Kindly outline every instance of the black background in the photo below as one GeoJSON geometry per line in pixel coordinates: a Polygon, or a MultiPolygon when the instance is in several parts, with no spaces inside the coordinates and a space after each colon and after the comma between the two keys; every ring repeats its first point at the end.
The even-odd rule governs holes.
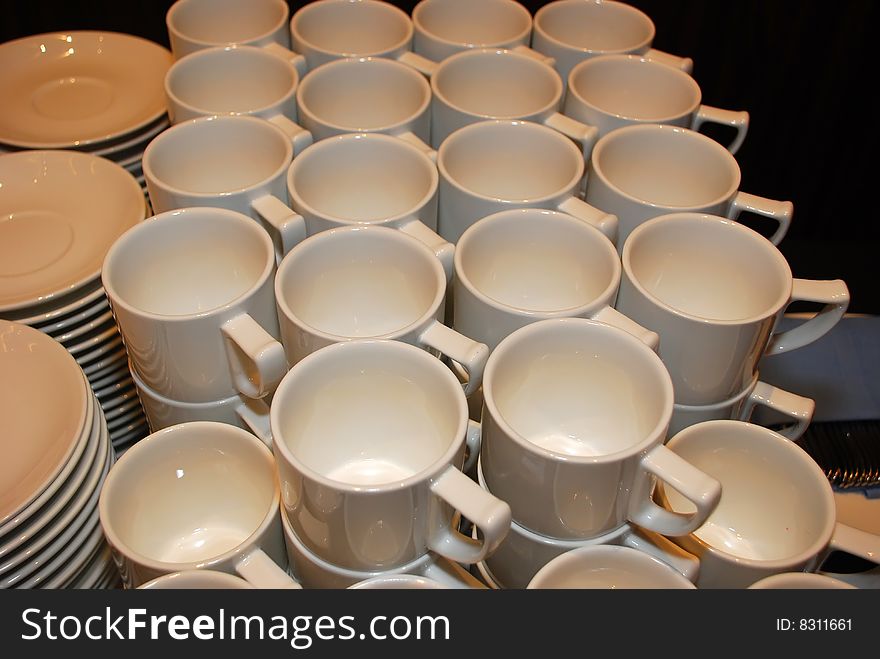
{"type": "MultiPolygon", "coordinates": [[[[742,191],[795,203],[795,214],[791,229],[780,246],[796,277],[846,280],[852,295],[851,312],[880,313],[880,288],[875,283],[875,262],[880,258],[876,212],[880,182],[876,180],[878,106],[875,101],[877,41],[869,39],[878,23],[878,3],[872,0],[844,0],[836,2],[793,0],[630,0],[652,18],[656,26],[655,48],[694,59],[694,76],[702,88],[704,103],[732,110],[748,110],[752,118],[748,136],[737,157],[743,172],[742,191]]],[[[37,1],[33,2],[1,0],[0,41],[38,33],[79,29],[109,30],[134,34],[168,45],[164,16],[172,0],[37,1]]],[[[416,0],[399,0],[393,3],[410,13],[416,0]]],[[[532,12],[545,3],[524,1],[532,12]]],[[[292,12],[305,3],[289,0],[292,12]]]]}

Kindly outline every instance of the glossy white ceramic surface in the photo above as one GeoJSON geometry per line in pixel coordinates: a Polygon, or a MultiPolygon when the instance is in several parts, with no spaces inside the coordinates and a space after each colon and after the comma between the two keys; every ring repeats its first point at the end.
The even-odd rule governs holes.
{"type": "Polygon", "coordinates": [[[439,233],[450,242],[456,243],[466,229],[483,217],[499,211],[520,208],[542,208],[561,211],[574,215],[598,228],[614,242],[617,234],[617,218],[586,204],[577,197],[585,166],[583,156],[574,142],[548,127],[531,122],[511,120],[487,120],[465,126],[452,133],[439,147],[437,165],[440,174],[440,207],[438,223],[439,233]]]}
{"type": "Polygon", "coordinates": [[[797,572],[787,572],[773,575],[760,580],[747,587],[751,589],[784,589],[788,590],[799,589],[813,590],[818,589],[854,589],[856,586],[832,577],[815,573],[797,572]]]}
{"type": "Polygon", "coordinates": [[[134,370],[148,387],[165,397],[184,402],[208,402],[227,398],[239,392],[258,399],[274,388],[287,368],[282,346],[275,340],[279,334],[273,290],[275,255],[271,239],[263,229],[246,216],[224,209],[198,207],[165,212],[130,230],[113,245],[104,264],[103,281],[134,370]]]}
{"type": "Polygon", "coordinates": [[[19,153],[0,155],[0,268],[0,312],[16,311],[31,316],[30,308],[51,303],[55,300],[82,290],[98,278],[104,257],[111,244],[125,231],[144,219],[145,209],[141,190],[134,178],[118,165],[96,156],[71,151],[24,151],[19,153]]]}
{"type": "Polygon", "coordinates": [[[621,312],[660,335],[661,356],[672,378],[677,403],[688,405],[711,405],[735,396],[752,383],[760,357],[800,347],[816,340],[834,327],[848,307],[849,295],[845,282],[794,279],[784,255],[760,234],[729,219],[697,213],[677,213],[651,219],[635,229],[623,247],[623,275],[616,305],[621,312]],[[796,300],[807,300],[824,305],[817,315],[790,332],[772,334],[787,305],[796,300]]]}
{"type": "Polygon", "coordinates": [[[282,502],[295,533],[312,552],[331,564],[355,570],[386,570],[404,565],[431,550],[458,562],[474,563],[491,553],[507,532],[510,520],[508,506],[482,490],[459,470],[467,461],[475,462],[478,452],[478,430],[469,423],[465,398],[458,380],[446,366],[425,351],[398,341],[362,339],[330,345],[309,355],[293,366],[275,393],[271,407],[271,423],[282,491],[282,502]],[[456,530],[453,520],[456,510],[474,522],[483,532],[483,541],[475,544],[456,530]]]}
{"type": "Polygon", "coordinates": [[[165,111],[161,82],[171,62],[171,54],[163,47],[151,41],[127,34],[91,31],[71,31],[30,36],[0,44],[0,94],[4,99],[4,109],[0,122],[0,142],[22,148],[37,149],[67,148],[95,144],[130,133],[158,119],[165,111]]]}
{"type": "Polygon", "coordinates": [[[487,489],[510,505],[514,521],[537,533],[554,538],[587,539],[604,535],[629,521],[662,534],[682,535],[700,526],[717,502],[720,490],[718,483],[662,446],[673,407],[672,383],[660,359],[647,345],[623,330],[590,319],[558,318],[535,322],[511,333],[491,354],[484,373],[481,460],[487,489]],[[689,515],[667,515],[650,500],[657,479],[674,482],[698,508],[689,515]]]}
{"type": "Polygon", "coordinates": [[[174,590],[179,589],[254,589],[252,585],[239,577],[227,573],[211,570],[191,570],[187,571],[174,572],[156,578],[139,586],[138,588],[155,590],[170,589],[174,590]]]}
{"type": "Polygon", "coordinates": [[[741,177],[738,163],[730,152],[710,138],[687,128],[657,124],[635,124],[614,130],[598,140],[593,150],[585,197],[587,202],[610,213],[615,213],[620,220],[618,246],[620,251],[629,235],[641,224],[654,217],[673,212],[702,212],[736,219],[744,210],[763,216],[773,228],[772,242],[777,245],[786,234],[793,214],[793,203],[767,199],[739,191],[741,177]]]}

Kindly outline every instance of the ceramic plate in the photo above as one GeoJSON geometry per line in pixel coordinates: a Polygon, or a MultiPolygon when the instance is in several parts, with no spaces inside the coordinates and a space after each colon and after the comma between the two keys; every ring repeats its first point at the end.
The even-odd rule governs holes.
{"type": "Polygon", "coordinates": [[[14,312],[4,312],[4,317],[9,320],[32,326],[42,325],[60,322],[83,312],[101,299],[107,300],[99,277],[71,294],[49,300],[47,304],[30,307],[14,312]]]}
{"type": "Polygon", "coordinates": [[[127,354],[122,346],[120,340],[120,346],[114,350],[95,361],[82,365],[83,370],[90,381],[104,377],[116,369],[120,367],[127,358],[127,354]]]}
{"type": "Polygon", "coordinates": [[[135,36],[112,32],[72,31],[73,32],[35,35],[0,44],[0,98],[4,99],[3,112],[0,116],[0,142],[21,148],[38,149],[79,147],[119,138],[159,119],[166,111],[163,87],[165,75],[172,61],[171,53],[158,44],[135,36]]]}
{"type": "Polygon", "coordinates": [[[123,168],[103,158],[69,151],[28,151],[0,156],[0,263],[0,313],[37,306],[75,291],[100,278],[102,264],[107,251],[120,235],[143,219],[146,211],[140,186],[136,179],[123,168]]]}
{"type": "Polygon", "coordinates": [[[84,354],[76,355],[76,361],[85,370],[95,360],[107,358],[117,353],[117,349],[121,348],[124,353],[124,350],[121,336],[117,332],[116,336],[110,340],[91,351],[84,354]]]}
{"type": "Polygon", "coordinates": [[[55,336],[72,330],[85,323],[91,322],[94,317],[102,314],[110,309],[108,300],[104,295],[100,295],[97,300],[87,305],[81,310],[48,323],[26,323],[41,331],[54,337],[55,336]]]}

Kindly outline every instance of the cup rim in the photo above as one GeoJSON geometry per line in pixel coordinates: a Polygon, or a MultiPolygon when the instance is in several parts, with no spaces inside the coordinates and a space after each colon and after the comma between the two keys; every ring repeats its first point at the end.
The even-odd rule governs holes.
{"type": "Polygon", "coordinates": [[[441,37],[425,26],[422,16],[426,6],[430,4],[439,4],[433,0],[420,0],[413,9],[411,18],[415,30],[436,42],[451,47],[464,48],[494,47],[526,39],[532,30],[532,17],[530,12],[520,3],[508,0],[503,4],[515,11],[526,20],[526,27],[515,36],[511,38],[487,43],[478,43],[455,41],[441,37]]]}
{"type": "Polygon", "coordinates": [[[375,0],[317,0],[308,3],[299,8],[291,17],[289,26],[292,37],[304,44],[308,49],[321,54],[335,58],[345,57],[376,56],[381,56],[407,46],[412,42],[414,31],[412,20],[404,11],[392,4],[375,0]],[[299,23],[305,15],[322,10],[332,4],[341,5],[362,4],[377,7],[399,20],[405,25],[405,37],[390,47],[363,53],[346,53],[324,49],[318,46],[312,41],[304,37],[299,28],[299,23]]]}
{"type": "Polygon", "coordinates": [[[596,176],[617,195],[632,203],[652,208],[663,210],[667,213],[692,211],[699,212],[703,209],[723,204],[732,198],[739,189],[741,181],[741,170],[734,156],[723,146],[709,137],[691,129],[667,124],[641,123],[620,127],[599,138],[594,147],[591,159],[591,176],[596,176]],[[724,193],[711,200],[699,204],[683,205],[660,204],[638,197],[623,190],[609,179],[602,167],[600,160],[604,150],[612,148],[615,141],[640,133],[646,134],[651,132],[676,136],[671,139],[688,139],[703,145],[717,154],[720,159],[724,161],[732,174],[731,184],[724,193]]]}
{"type": "Polygon", "coordinates": [[[536,208],[520,208],[496,212],[480,219],[465,230],[457,243],[454,255],[454,269],[457,280],[475,297],[486,306],[509,315],[533,319],[543,319],[581,315],[600,308],[602,301],[609,305],[614,296],[614,292],[619,286],[622,274],[621,264],[613,244],[596,228],[568,214],[558,211],[536,208]],[[502,226],[520,217],[537,214],[545,216],[555,221],[582,228],[605,249],[606,245],[611,261],[613,272],[611,281],[603,291],[587,303],[562,309],[544,310],[529,309],[506,304],[487,295],[474,284],[463,265],[463,252],[476,235],[495,225],[502,226]]]}
{"type": "Polygon", "coordinates": [[[177,12],[181,10],[181,7],[199,0],[178,0],[166,11],[166,29],[178,39],[203,48],[234,43],[246,44],[255,43],[270,37],[287,23],[290,9],[284,0],[270,0],[277,8],[283,8],[280,20],[270,29],[243,42],[223,42],[209,41],[193,38],[182,32],[174,22],[177,12]]]}
{"type": "MultiPolygon", "coordinates": [[[[685,537],[700,548],[701,552],[711,555],[726,563],[753,569],[790,571],[791,566],[806,563],[812,558],[820,554],[831,542],[836,522],[836,510],[831,486],[822,470],[808,454],[794,442],[765,427],[739,420],[711,420],[698,423],[683,429],[667,442],[667,447],[674,451],[681,443],[697,441],[690,437],[718,428],[726,433],[741,432],[766,437],[764,441],[773,442],[790,455],[789,463],[797,461],[806,471],[811,472],[817,484],[817,491],[821,491],[827,514],[824,526],[810,546],[794,555],[782,558],[764,559],[745,557],[723,550],[708,543],[693,532],[685,537]]],[[[671,509],[662,482],[658,482],[657,491],[658,502],[665,508],[671,509]]]]}
{"type": "Polygon", "coordinates": [[[274,457],[268,447],[254,435],[238,427],[211,421],[192,421],[170,426],[152,433],[129,448],[116,462],[107,475],[99,497],[98,507],[100,523],[110,544],[127,558],[151,570],[164,573],[213,567],[236,558],[257,545],[256,541],[264,535],[276,520],[280,506],[280,491],[274,457]],[[248,537],[232,548],[208,559],[186,562],[169,562],[158,560],[135,551],[120,538],[110,520],[113,492],[116,487],[128,487],[131,483],[115,483],[129,463],[135,464],[141,454],[151,450],[152,446],[167,443],[180,443],[177,434],[181,433],[185,436],[191,428],[212,430],[216,433],[224,433],[237,435],[251,447],[243,450],[257,452],[265,462],[274,482],[272,504],[257,527],[248,537]]]}
{"type": "Polygon", "coordinates": [[[196,402],[180,401],[169,398],[158,392],[144,382],[134,367],[129,363],[129,371],[139,396],[144,396],[153,400],[162,405],[193,412],[200,412],[218,409],[228,405],[245,404],[246,398],[243,394],[238,393],[222,399],[204,402],[196,402]]]}
{"type": "Polygon", "coordinates": [[[240,577],[228,573],[215,570],[209,570],[196,569],[171,572],[158,576],[138,586],[137,589],[164,589],[177,588],[173,585],[175,581],[194,577],[200,581],[210,582],[212,580],[223,582],[224,588],[241,589],[254,589],[255,587],[240,577]]]}
{"type": "Polygon", "coordinates": [[[574,66],[569,73],[567,89],[574,99],[583,105],[601,114],[611,116],[621,120],[648,123],[666,124],[691,115],[699,108],[702,101],[702,90],[694,78],[682,70],[649,59],[643,55],[628,53],[614,53],[585,59],[574,66]],[[639,66],[646,67],[660,71],[669,76],[679,79],[690,88],[693,93],[694,100],[685,111],[652,117],[637,117],[630,115],[612,112],[600,107],[583,95],[577,85],[573,84],[574,80],[583,70],[602,66],[614,62],[625,63],[624,66],[639,66]]]}
{"type": "Polygon", "coordinates": [[[565,137],[548,127],[538,123],[524,120],[498,119],[481,121],[469,124],[454,131],[446,138],[437,150],[437,164],[436,168],[443,180],[466,196],[506,206],[513,206],[519,204],[543,204],[575,188],[583,176],[585,168],[583,156],[573,141],[565,137]],[[565,186],[541,197],[518,199],[508,199],[484,195],[463,186],[456,178],[451,175],[446,166],[446,153],[460,141],[466,141],[470,133],[502,125],[514,127],[519,130],[529,130],[544,134],[565,147],[574,157],[576,168],[575,174],[565,186]]]}
{"type": "Polygon", "coordinates": [[[431,102],[431,87],[425,77],[414,69],[396,60],[373,56],[348,57],[327,62],[316,67],[304,76],[296,91],[297,108],[300,114],[308,117],[313,122],[342,133],[358,132],[363,133],[391,133],[404,127],[419,117],[428,110],[431,102]],[[399,72],[415,82],[423,92],[423,98],[417,111],[408,117],[395,123],[367,129],[360,128],[356,129],[338,124],[321,117],[310,108],[305,98],[309,88],[321,76],[327,75],[335,69],[346,67],[354,68],[360,65],[382,67],[399,72]]]}
{"type": "Polygon", "coordinates": [[[671,420],[674,398],[671,377],[657,354],[646,344],[624,330],[593,319],[565,317],[542,320],[526,325],[504,338],[489,356],[483,375],[484,416],[487,410],[502,432],[523,449],[545,460],[576,465],[593,465],[614,463],[649,450],[662,443],[671,420]],[[534,443],[513,428],[498,408],[492,390],[497,363],[516,349],[517,344],[537,334],[566,330],[567,326],[576,327],[581,326],[585,331],[609,333],[631,346],[656,372],[662,383],[663,410],[656,424],[641,440],[615,452],[591,456],[560,453],[534,443]]]}
{"type": "Polygon", "coordinates": [[[192,114],[205,117],[214,115],[247,116],[259,116],[285,103],[296,94],[300,81],[298,72],[292,64],[268,52],[264,48],[243,44],[230,44],[197,50],[180,58],[173,63],[167,72],[164,81],[164,89],[171,105],[176,105],[185,109],[192,114]],[[200,107],[185,101],[176,93],[172,84],[175,77],[182,75],[186,68],[199,60],[214,57],[221,61],[234,52],[248,53],[254,57],[263,58],[264,61],[273,61],[274,65],[286,67],[292,75],[292,83],[288,90],[280,97],[271,103],[242,111],[228,112],[218,112],[209,108],[200,107]]]}
{"type": "Polygon", "coordinates": [[[108,251],[105,257],[102,270],[102,281],[104,289],[113,307],[124,309],[128,314],[160,323],[183,323],[223,315],[254,295],[273,276],[275,269],[275,252],[271,237],[260,225],[250,218],[240,213],[223,208],[194,206],[160,213],[133,227],[120,236],[108,251]],[[184,314],[163,314],[143,309],[133,304],[123,297],[114,285],[113,272],[118,255],[129,243],[143,239],[140,234],[146,236],[153,231],[163,231],[173,223],[187,223],[189,216],[197,214],[221,218],[220,221],[232,224],[237,224],[253,234],[262,245],[264,250],[264,266],[261,273],[247,290],[223,304],[206,310],[184,314]]]}
{"type": "Polygon", "coordinates": [[[305,148],[290,164],[287,170],[287,189],[296,211],[341,225],[392,225],[409,217],[417,219],[418,212],[426,206],[437,193],[439,185],[439,176],[436,168],[428,156],[413,145],[399,138],[381,133],[346,133],[318,141],[305,148]],[[294,185],[294,177],[302,167],[306,167],[309,160],[321,156],[323,152],[337,144],[359,141],[366,143],[388,144],[388,148],[398,148],[407,151],[424,167],[431,181],[428,189],[421,199],[412,207],[406,211],[393,216],[372,220],[353,220],[339,217],[316,209],[304,200],[294,185]]]}
{"type": "Polygon", "coordinates": [[[293,143],[281,129],[265,119],[248,115],[216,115],[202,116],[184,121],[170,127],[158,135],[145,148],[141,162],[145,180],[148,186],[156,186],[168,194],[210,201],[219,198],[226,198],[256,190],[269,184],[275,179],[283,175],[293,160],[293,143]],[[214,121],[218,126],[229,122],[254,126],[256,130],[266,130],[274,134],[279,144],[283,144],[284,156],[283,161],[264,179],[246,186],[215,192],[199,192],[185,189],[172,185],[156,175],[152,163],[152,155],[155,150],[177,134],[192,130],[200,130],[202,126],[207,126],[214,121]]]}
{"type": "Polygon", "coordinates": [[[273,450],[277,458],[304,478],[332,491],[359,494],[376,494],[402,491],[415,487],[448,468],[458,468],[454,463],[454,458],[465,442],[469,419],[466,400],[460,383],[451,370],[430,353],[415,346],[395,340],[366,338],[335,343],[311,353],[292,366],[275,391],[270,409],[270,423],[273,439],[273,450]],[[284,439],[280,407],[291,397],[287,390],[298,388],[301,379],[309,377],[310,371],[322,371],[323,362],[351,359],[345,352],[371,351],[376,350],[398,352],[407,359],[421,362],[453,391],[457,403],[459,420],[455,432],[450,434],[451,441],[441,457],[434,460],[431,464],[406,478],[388,483],[362,485],[333,480],[320,473],[299,459],[284,439]]]}
{"type": "Polygon", "coordinates": [[[524,116],[539,116],[556,111],[560,106],[563,96],[563,82],[558,73],[548,64],[511,49],[507,48],[473,48],[452,55],[443,60],[431,77],[430,86],[433,97],[455,111],[468,116],[483,119],[518,119],[524,116]],[[542,72],[553,83],[554,91],[553,98],[542,107],[525,115],[518,113],[514,114],[502,115],[474,112],[452,102],[444,91],[440,89],[440,80],[454,65],[467,66],[468,59],[487,58],[490,56],[511,57],[523,63],[523,66],[530,66],[542,72]]]}
{"type": "Polygon", "coordinates": [[[630,47],[611,50],[598,50],[575,46],[560,40],[548,32],[541,23],[541,19],[548,13],[565,6],[571,6],[585,4],[580,0],[558,0],[543,6],[536,11],[533,22],[534,30],[540,32],[543,38],[552,43],[557,47],[565,50],[587,54],[610,54],[635,52],[650,47],[656,34],[656,28],[649,16],[635,7],[615,0],[603,0],[602,5],[613,6],[620,10],[628,12],[644,21],[649,28],[649,34],[646,39],[630,47]]]}
{"type": "Polygon", "coordinates": [[[436,315],[446,294],[446,278],[441,263],[434,253],[419,240],[391,227],[367,224],[341,226],[313,234],[297,245],[284,257],[278,267],[274,281],[275,298],[280,312],[291,323],[313,335],[334,343],[355,340],[359,338],[384,339],[398,339],[425,324],[436,315]],[[326,243],[345,239],[338,236],[354,235],[365,231],[383,236],[385,241],[398,241],[394,244],[402,245],[401,249],[410,249],[420,255],[433,271],[436,288],[431,304],[423,314],[403,327],[376,336],[352,337],[334,334],[320,329],[304,321],[291,307],[284,293],[289,279],[294,279],[287,273],[294,268],[298,259],[308,250],[320,249],[326,243]]]}
{"type": "Polygon", "coordinates": [[[733,220],[710,214],[694,212],[681,212],[662,215],[650,219],[635,228],[626,239],[621,255],[622,268],[626,277],[639,294],[665,313],[681,319],[707,326],[741,326],[760,322],[775,315],[787,304],[791,297],[793,278],[789,265],[782,253],[768,240],[753,230],[733,220]],[[739,232],[764,249],[774,262],[781,275],[787,276],[787,284],[782,285],[783,291],[772,306],[762,313],[742,318],[730,319],[717,319],[700,316],[680,310],[668,304],[646,289],[639,279],[635,276],[632,261],[633,246],[642,235],[667,222],[712,222],[726,230],[739,232]]]}

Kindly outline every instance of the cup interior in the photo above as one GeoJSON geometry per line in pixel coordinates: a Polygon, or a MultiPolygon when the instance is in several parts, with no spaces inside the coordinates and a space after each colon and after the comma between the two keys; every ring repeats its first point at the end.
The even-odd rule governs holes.
{"type": "Polygon", "coordinates": [[[282,383],[273,402],[273,432],[276,442],[282,442],[291,456],[310,473],[333,483],[363,488],[393,484],[410,478],[434,465],[463,440],[465,407],[460,388],[439,360],[415,347],[392,341],[363,341],[336,344],[310,355],[295,366],[282,383]]]}
{"type": "Polygon", "coordinates": [[[569,0],[547,4],[535,15],[535,26],[553,39],[569,47],[594,52],[624,52],[647,46],[653,39],[655,31],[653,23],[648,16],[631,6],[617,2],[584,2],[580,0],[569,0]]]}
{"type": "Polygon", "coordinates": [[[643,121],[663,122],[687,115],[697,108],[701,99],[700,88],[689,75],[672,67],[635,56],[599,56],[585,61],[573,69],[569,83],[569,91],[583,102],[609,115],[643,121]]]}
{"type": "Polygon", "coordinates": [[[573,142],[545,127],[523,122],[482,122],[459,129],[445,140],[438,155],[438,163],[444,176],[468,192],[485,197],[515,201],[529,201],[543,199],[567,192],[575,186],[583,174],[583,157],[573,142]]]}
{"type": "Polygon", "coordinates": [[[145,174],[159,185],[192,194],[213,195],[241,191],[258,185],[283,172],[292,159],[292,146],[281,131],[264,120],[247,117],[211,117],[184,122],[164,132],[151,142],[145,151],[143,163],[145,174]]]}
{"type": "Polygon", "coordinates": [[[128,550],[154,561],[169,564],[193,564],[216,558],[238,547],[257,531],[278,503],[274,464],[271,455],[243,437],[245,431],[229,432],[222,424],[198,423],[171,427],[173,432],[161,432],[145,440],[115,465],[111,491],[106,496],[105,525],[128,550]]]}
{"type": "Polygon", "coordinates": [[[598,458],[632,451],[655,438],[668,424],[673,403],[668,373],[651,350],[623,331],[598,322],[580,319],[556,319],[535,323],[513,333],[502,342],[490,358],[484,377],[484,396],[491,401],[501,418],[515,434],[534,445],[559,455],[598,458]]]}
{"type": "MultiPolygon", "coordinates": [[[[722,496],[716,509],[694,535],[712,548],[740,559],[772,561],[814,555],[828,543],[835,514],[831,489],[819,468],[798,446],[769,430],[741,422],[715,421],[696,425],[682,431],[669,444],[670,448],[698,469],[718,480],[722,486],[722,496]]],[[[693,506],[671,488],[665,488],[665,495],[672,510],[687,511],[693,506]]]]}
{"type": "Polygon", "coordinates": [[[292,20],[291,29],[295,41],[300,41],[318,50],[342,56],[377,55],[406,46],[412,37],[412,26],[408,15],[389,3],[370,0],[353,2],[346,0],[336,0],[331,2],[322,2],[307,4],[297,11],[292,20]]]}
{"type": "Polygon", "coordinates": [[[471,0],[428,0],[417,5],[413,12],[413,22],[425,32],[438,39],[448,42],[469,46],[481,46],[502,45],[513,41],[522,35],[527,34],[531,27],[531,18],[527,10],[512,0],[484,0],[478,3],[471,0]]]}
{"type": "Polygon", "coordinates": [[[632,548],[613,546],[591,546],[567,552],[554,559],[537,573],[530,584],[530,588],[559,589],[646,589],[693,588],[693,584],[659,560],[632,548]]]}
{"type": "Polygon", "coordinates": [[[436,193],[437,173],[429,159],[404,142],[391,136],[363,135],[346,135],[321,141],[310,147],[297,157],[290,169],[289,183],[292,195],[320,215],[352,222],[376,222],[407,215],[420,209],[436,193]]]}
{"type": "Polygon", "coordinates": [[[407,66],[392,60],[364,58],[330,62],[317,68],[304,78],[298,97],[300,112],[314,116],[318,121],[348,132],[368,131],[394,127],[414,119],[427,109],[431,96],[430,86],[421,74],[407,66]]]}
{"type": "Polygon", "coordinates": [[[115,244],[105,263],[104,282],[113,299],[144,313],[166,316],[186,316],[206,313],[231,303],[246,294],[271,273],[274,263],[274,254],[271,241],[260,226],[245,216],[217,209],[205,213],[189,209],[185,211],[172,211],[135,227],[115,244]]]}
{"type": "Polygon", "coordinates": [[[338,339],[388,336],[401,333],[438,309],[445,291],[443,273],[435,257],[398,231],[381,227],[354,227],[322,232],[308,239],[290,253],[279,273],[278,302],[282,310],[314,330],[338,339]]]}
{"type": "Polygon", "coordinates": [[[530,210],[509,212],[479,221],[470,228],[458,245],[459,276],[480,293],[501,305],[524,311],[557,312],[584,307],[603,297],[611,298],[620,276],[620,266],[615,251],[605,238],[580,221],[551,211],[530,210]]]}
{"type": "Polygon", "coordinates": [[[639,286],[657,301],[689,316],[721,322],[729,322],[763,318],[773,314],[787,302],[791,287],[791,273],[785,259],[771,243],[756,233],[729,220],[699,215],[669,215],[654,219],[642,225],[627,239],[625,265],[639,286]]]}
{"type": "Polygon", "coordinates": [[[285,3],[274,0],[252,0],[246,3],[235,0],[182,0],[169,16],[170,27],[189,39],[200,42],[221,45],[251,41],[276,30],[284,23],[288,14],[288,9],[285,3]]]}
{"type": "Polygon", "coordinates": [[[243,46],[235,48],[214,49],[199,51],[177,61],[170,69],[166,79],[166,90],[171,98],[204,114],[245,114],[271,107],[281,102],[295,91],[297,80],[295,69],[279,58],[260,49],[243,46]]]}
{"type": "Polygon", "coordinates": [[[525,117],[545,111],[554,111],[558,106],[562,93],[562,81],[552,68],[527,56],[504,50],[481,50],[467,52],[448,59],[437,71],[432,80],[433,88],[437,96],[453,107],[470,114],[494,118],[512,118],[525,117]]]}

